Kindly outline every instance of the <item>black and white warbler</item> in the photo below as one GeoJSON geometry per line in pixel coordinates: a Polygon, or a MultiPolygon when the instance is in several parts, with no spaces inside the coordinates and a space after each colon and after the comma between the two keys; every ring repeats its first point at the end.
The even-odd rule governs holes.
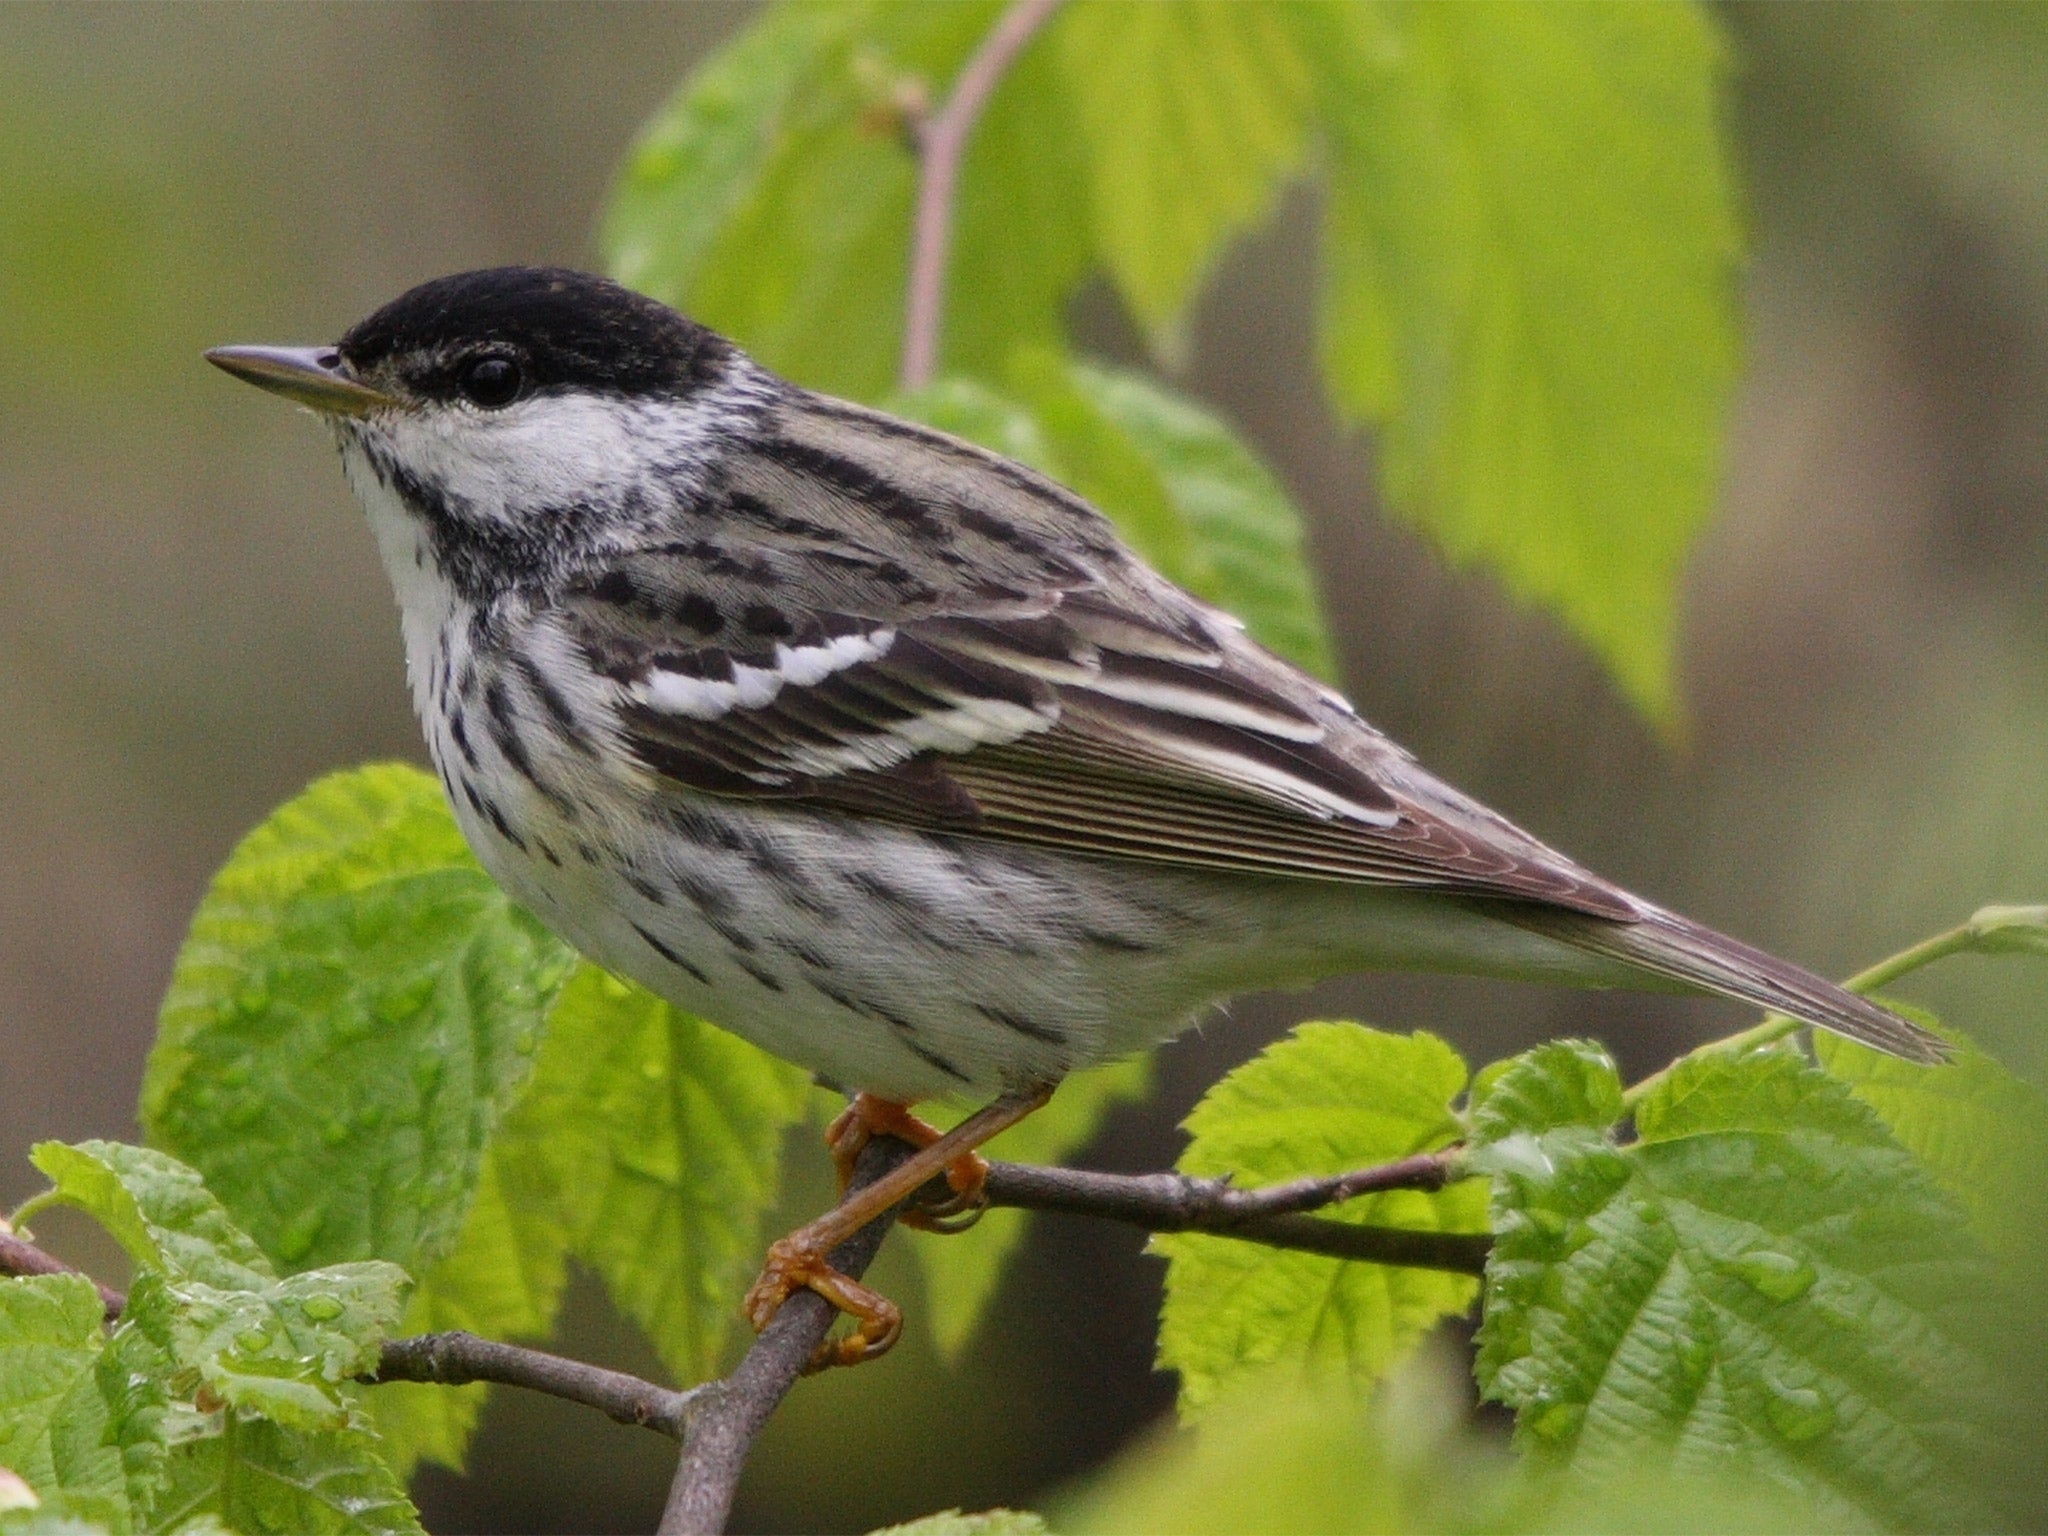
{"type": "Polygon", "coordinates": [[[414,703],[456,816],[482,863],[519,900],[588,956],[842,1087],[894,1104],[962,1092],[1011,1097],[926,1153],[884,1199],[786,1240],[754,1309],[759,1322],[794,1284],[811,1284],[866,1318],[844,1359],[885,1348],[894,1324],[821,1262],[831,1245],[1079,1067],[1154,1044],[1227,995],[1372,967],[1443,970],[1725,994],[1919,1061],[1940,1060],[1939,1042],[1889,1011],[1607,883],[1426,772],[1332,691],[1249,641],[1237,623],[1151,571],[1090,504],[1030,469],[936,431],[791,385],[675,311],[604,280],[563,270],[512,268],[453,275],[411,290],[323,349],[225,347],[207,355],[231,373],[313,407],[331,423],[398,597],[414,703]]]}

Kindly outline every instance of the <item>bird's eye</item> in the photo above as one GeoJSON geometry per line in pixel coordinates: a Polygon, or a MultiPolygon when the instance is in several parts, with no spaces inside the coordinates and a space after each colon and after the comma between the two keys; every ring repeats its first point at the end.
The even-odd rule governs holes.
{"type": "Polygon", "coordinates": [[[494,409],[508,405],[517,397],[523,382],[519,366],[511,359],[500,356],[489,356],[469,363],[462,371],[460,385],[463,394],[470,401],[481,408],[494,409]]]}

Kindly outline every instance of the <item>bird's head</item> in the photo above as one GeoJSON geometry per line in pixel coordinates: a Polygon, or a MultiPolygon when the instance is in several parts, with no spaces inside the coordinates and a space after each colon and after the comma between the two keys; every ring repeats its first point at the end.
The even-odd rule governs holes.
{"type": "Polygon", "coordinates": [[[749,411],[759,376],[727,341],[670,308],[603,278],[564,269],[507,267],[456,274],[419,285],[360,321],[332,345],[315,347],[231,346],[208,351],[208,359],[237,377],[313,409],[333,425],[353,484],[375,518],[387,498],[418,522],[450,567],[472,568],[500,548],[529,572],[595,537],[639,505],[685,493],[749,411]]]}

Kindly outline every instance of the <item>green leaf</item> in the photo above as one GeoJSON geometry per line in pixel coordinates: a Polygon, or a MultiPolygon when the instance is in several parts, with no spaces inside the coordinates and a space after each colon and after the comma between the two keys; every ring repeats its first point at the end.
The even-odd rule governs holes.
{"type": "Polygon", "coordinates": [[[1671,668],[1676,583],[1687,549],[1711,508],[1737,355],[1734,276],[1740,245],[1716,109],[1721,53],[1708,12],[1697,6],[1417,4],[1291,9],[1310,37],[1332,149],[1321,327],[1323,373],[1341,411],[1377,426],[1384,490],[1394,510],[1430,533],[1453,562],[1486,564],[1515,595],[1553,610],[1602,657],[1636,705],[1661,722],[1674,716],[1671,668]]]}
{"type": "MultiPolygon", "coordinates": [[[[927,1315],[942,1356],[956,1361],[986,1314],[1007,1259],[1023,1237],[1029,1213],[1014,1209],[988,1209],[967,1235],[917,1234],[912,1245],[925,1283],[927,1315]]],[[[1074,1074],[1064,1081],[1047,1105],[982,1148],[987,1155],[1025,1163],[1058,1164],[1090,1143],[1115,1104],[1143,1099],[1151,1089],[1150,1058],[1141,1057],[1074,1074]]],[[[944,1130],[963,1117],[964,1111],[931,1113],[930,1120],[944,1130]]]]}
{"type": "Polygon", "coordinates": [[[1014,398],[972,381],[950,380],[890,402],[900,412],[1018,458],[1076,490],[1110,516],[1134,547],[1168,577],[1244,620],[1252,637],[1299,664],[1329,677],[1334,667],[1305,552],[1300,515],[1273,476],[1218,417],[1141,376],[1070,360],[1050,351],[1026,348],[1012,356],[1006,375],[1014,398]]]}
{"type": "Polygon", "coordinates": [[[1956,1057],[1938,1070],[1912,1065],[1828,1033],[1816,1032],[1812,1041],[1818,1061],[1878,1114],[1894,1135],[1967,1210],[1979,1237],[1999,1255],[2016,1263],[2026,1260],[2048,1229],[2048,1186],[2040,1172],[2048,1163],[2048,1097],[1950,1029],[1890,999],[1886,1004],[1934,1030],[1956,1047],[1956,1057]]]}
{"type": "Polygon", "coordinates": [[[1087,158],[1094,244],[1139,320],[1171,351],[1173,329],[1228,237],[1265,219],[1280,183],[1301,164],[1314,89],[1311,66],[1285,8],[1217,0],[1181,0],[1173,5],[1093,2],[1071,5],[1052,28],[1087,158]]]}
{"type": "Polygon", "coordinates": [[[280,1424],[309,1428],[342,1428],[353,1422],[356,1393],[351,1379],[375,1369],[383,1341],[392,1336],[402,1314],[407,1278],[396,1266],[370,1260],[305,1272],[257,1291],[226,1291],[195,1281],[167,1282],[153,1276],[138,1281],[128,1303],[143,1331],[165,1341],[179,1365],[196,1372],[203,1389],[220,1402],[257,1413],[280,1424]]]}
{"type": "Polygon", "coordinates": [[[144,1086],[142,1117],[151,1138],[188,1161],[265,1250],[288,1267],[376,1257],[421,1266],[448,1250],[473,1194],[485,1138],[527,1075],[548,1006],[572,962],[567,950],[511,901],[472,860],[432,778],[399,764],[330,776],[284,807],[242,842],[207,892],[178,961],[144,1086]]]}
{"type": "Polygon", "coordinates": [[[217,1434],[179,1444],[169,1456],[167,1488],[151,1512],[151,1531],[178,1531],[194,1520],[213,1519],[241,1536],[275,1532],[283,1536],[416,1536],[421,1530],[416,1514],[393,1474],[380,1458],[374,1437],[362,1430],[304,1431],[230,1413],[223,1416],[217,1434]]]}
{"type": "Polygon", "coordinates": [[[233,1224],[193,1170],[160,1152],[102,1141],[72,1146],[47,1142],[34,1149],[34,1162],[55,1181],[49,1199],[77,1204],[101,1220],[126,1245],[138,1269],[123,1318],[167,1353],[186,1393],[201,1387],[215,1399],[302,1427],[340,1427],[352,1422],[354,1391],[344,1384],[375,1366],[379,1348],[398,1322],[409,1280],[398,1266],[375,1261],[325,1267],[280,1281],[252,1240],[233,1224]]]}
{"type": "Polygon", "coordinates": [[[627,158],[609,203],[602,240],[612,272],[623,282],[652,295],[681,295],[689,292],[721,227],[757,188],[775,157],[779,135],[788,132],[834,49],[842,48],[868,10],[864,5],[776,5],[705,62],[642,131],[627,158]]]}
{"type": "Polygon", "coordinates": [[[550,1023],[551,1045],[559,1044],[565,1061],[582,1063],[580,1086],[560,1099],[562,1110],[602,1137],[595,1170],[578,1195],[586,1213],[574,1251],[601,1276],[622,1311],[645,1329],[665,1363],[684,1381],[700,1380],[716,1368],[745,1287],[759,1261],[759,1217],[777,1195],[782,1134],[803,1115],[810,1082],[806,1073],[587,965],[565,989],[550,1023]]]}
{"type": "MultiPolygon", "coordinates": [[[[595,1192],[610,1171],[605,1130],[596,1124],[590,1079],[602,1071],[603,1058],[590,1056],[583,1036],[569,1029],[551,1029],[543,1043],[529,1085],[487,1146],[474,1199],[452,1252],[429,1271],[413,1295],[401,1331],[407,1334],[458,1329],[494,1339],[544,1340],[552,1333],[565,1286],[569,1254],[592,1217],[595,1192]]],[[[458,1388],[422,1383],[381,1384],[367,1399],[390,1461],[404,1475],[421,1459],[458,1469],[488,1389],[481,1382],[458,1388]]]]}
{"type": "Polygon", "coordinates": [[[1488,1272],[1478,1368],[1483,1390],[1517,1410],[1519,1443],[1573,1482],[1599,1486],[1655,1467],[1751,1473],[1812,1498],[1823,1526],[1949,1529],[1981,1518],[1971,1480],[1986,1448],[1986,1364],[1971,1339],[1990,1292],[1988,1268],[1960,1213],[1845,1087],[1785,1048],[1685,1059],[1634,1107],[1639,1142],[1623,1148],[1586,1118],[1540,1112],[1517,1125],[1511,1103],[1616,1102],[1618,1078],[1589,1092],[1584,1052],[1523,1059],[1497,1082],[1485,1105],[1494,1160],[1496,1244],[1488,1272]]]}
{"type": "Polygon", "coordinates": [[[956,1509],[950,1509],[912,1521],[876,1530],[870,1536],[1047,1536],[1048,1528],[1041,1517],[1031,1512],[1001,1509],[965,1514],[956,1509]]]}
{"type": "MultiPolygon", "coordinates": [[[[1178,1234],[1156,1236],[1152,1245],[1169,1263],[1159,1349],[1160,1365],[1180,1372],[1183,1412],[1201,1414],[1232,1389],[1276,1366],[1309,1381],[1329,1377],[1368,1385],[1401,1361],[1434,1322],[1470,1308],[1477,1284],[1462,1276],[1326,1258],[1210,1236],[1178,1234]]],[[[1177,1165],[1184,1174],[1256,1184],[1344,1172],[1443,1147],[1463,1134],[1448,1105],[1467,1083],[1464,1062],[1432,1034],[1390,1035],[1350,1023],[1309,1023],[1212,1087],[1188,1118],[1191,1143],[1177,1165]]],[[[1484,1232],[1487,1212],[1485,1184],[1468,1180],[1438,1192],[1396,1191],[1347,1202],[1326,1212],[1334,1220],[1435,1231],[1484,1232]]]]}
{"type": "MultiPolygon", "coordinates": [[[[907,102],[940,98],[1003,8],[994,0],[944,6],[777,6],[699,71],[642,133],[605,223],[607,262],[620,279],[679,306],[743,343],[766,363],[812,387],[873,400],[889,388],[899,363],[915,166],[903,120],[907,102]]],[[[958,186],[944,355],[949,365],[990,371],[1019,341],[1056,341],[1064,304],[1086,271],[1085,188],[1066,136],[1055,130],[1062,86],[1046,49],[1027,47],[990,101],[969,145],[958,186]]]]}
{"type": "Polygon", "coordinates": [[[31,1161],[53,1181],[53,1190],[23,1207],[23,1213],[57,1201],[77,1206],[105,1225],[139,1265],[230,1289],[260,1289],[275,1279],[277,1274],[259,1247],[231,1218],[194,1169],[161,1152],[95,1140],[72,1145],[46,1141],[32,1149],[31,1161]]]}
{"type": "Polygon", "coordinates": [[[97,1502],[112,1529],[127,1530],[126,1480],[121,1451],[109,1439],[110,1415],[98,1384],[97,1369],[104,1346],[104,1309],[95,1287],[81,1275],[55,1275],[0,1279],[0,1465],[20,1476],[40,1499],[72,1494],[97,1502]]]}

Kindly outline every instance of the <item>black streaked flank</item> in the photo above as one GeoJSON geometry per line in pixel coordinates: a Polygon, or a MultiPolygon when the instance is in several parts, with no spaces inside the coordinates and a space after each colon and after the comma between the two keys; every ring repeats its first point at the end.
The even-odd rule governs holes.
{"type": "Polygon", "coordinates": [[[711,985],[709,976],[649,930],[637,923],[631,923],[632,928],[648,946],[660,957],[686,972],[703,985],[711,985]]]}
{"type": "Polygon", "coordinates": [[[996,1023],[1025,1036],[1050,1044],[1063,1046],[1067,1043],[1065,1037],[1058,1032],[1036,1023],[1008,1010],[985,1004],[978,1003],[973,1005],[976,1012],[996,1023]]]}
{"type": "Polygon", "coordinates": [[[582,727],[561,691],[543,669],[526,652],[514,650],[513,660],[533,693],[556,726],[559,738],[587,758],[596,759],[596,749],[587,738],[582,727]]]}

